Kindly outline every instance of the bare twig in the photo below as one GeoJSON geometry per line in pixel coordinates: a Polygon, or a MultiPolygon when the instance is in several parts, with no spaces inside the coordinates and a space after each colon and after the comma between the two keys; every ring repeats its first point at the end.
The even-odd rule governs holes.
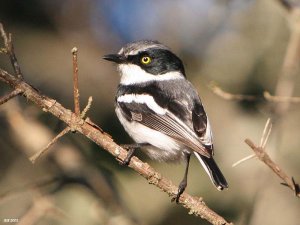
{"type": "MultiPolygon", "coordinates": [[[[72,50],[73,58],[73,64],[74,68],[73,72],[74,96],[74,101],[75,115],[78,116],[80,115],[81,118],[84,118],[88,110],[90,109],[92,101],[92,97],[90,96],[88,100],[87,106],[86,106],[81,114],[80,113],[79,98],[78,79],[78,69],[77,52],[78,52],[76,47],[75,46],[72,50]]],[[[75,130],[76,123],[72,123],[71,127],[67,127],[56,136],[46,147],[30,157],[30,162],[34,163],[39,159],[41,155],[47,151],[57,140],[69,132],[70,130],[75,131],[76,129],[75,130]]]]}
{"type": "Polygon", "coordinates": [[[258,159],[265,163],[276,175],[280,177],[289,188],[295,193],[297,197],[300,197],[299,186],[299,185],[294,182],[292,178],[287,175],[275,162],[273,162],[269,155],[265,152],[263,148],[260,147],[255,145],[250,139],[246,139],[245,141],[248,146],[253,150],[258,159]]]}
{"type": "Polygon", "coordinates": [[[11,92],[0,98],[0,105],[3,104],[13,98],[21,94],[23,92],[19,89],[16,89],[11,92]]]}
{"type": "Polygon", "coordinates": [[[73,56],[73,83],[74,89],[73,87],[74,103],[74,111],[76,116],[79,116],[80,114],[80,104],[79,97],[78,80],[78,57],[77,52],[78,54],[78,50],[75,46],[71,51],[73,56]]]}
{"type": "MultiPolygon", "coordinates": [[[[265,125],[263,133],[261,138],[260,147],[263,149],[265,149],[265,147],[269,138],[271,132],[272,126],[271,120],[269,117],[265,125]]],[[[233,164],[232,167],[235,167],[240,164],[246,161],[256,157],[255,153],[245,157],[233,164]]]]}
{"type": "MultiPolygon", "coordinates": [[[[91,96],[88,100],[88,103],[81,115],[80,112],[79,97],[78,80],[78,54],[77,56],[78,51],[76,47],[74,47],[71,52],[72,52],[73,56],[73,87],[74,101],[74,105],[75,115],[78,116],[80,115],[82,119],[83,118],[88,110],[89,110],[91,105],[92,100],[91,96]]],[[[77,126],[73,122],[71,128],[67,127],[56,136],[46,147],[30,157],[30,162],[34,163],[39,159],[41,155],[47,151],[57,140],[66,134],[71,130],[74,131],[74,126],[77,126]]]]}
{"type": "Polygon", "coordinates": [[[70,131],[70,127],[67,127],[59,133],[56,137],[51,140],[46,147],[38,152],[32,156],[31,155],[30,160],[33,164],[34,163],[39,159],[41,155],[45,153],[57,140],[66,134],[70,131]]]}
{"type": "Polygon", "coordinates": [[[245,95],[239,94],[233,94],[223,90],[223,89],[215,84],[210,84],[209,86],[213,92],[213,93],[226,100],[248,101],[255,101],[260,99],[264,99],[269,102],[280,103],[300,103],[300,97],[280,96],[274,96],[269,93],[270,92],[265,91],[263,94],[263,96],[245,95]]]}
{"type": "Polygon", "coordinates": [[[80,118],[84,118],[85,117],[87,112],[90,108],[93,100],[92,96],[91,95],[88,99],[88,102],[86,106],[83,111],[82,111],[80,116],[82,117],[80,118]]]}
{"type": "Polygon", "coordinates": [[[270,102],[281,103],[285,102],[296,103],[300,103],[300,97],[296,97],[280,96],[273,96],[268,92],[266,91],[262,94],[264,94],[264,98],[268,101],[270,102]]]}
{"type": "MultiPolygon", "coordinates": [[[[73,128],[78,132],[82,134],[113,155],[118,160],[123,161],[127,155],[127,151],[115,143],[111,137],[96,126],[95,126],[93,122],[84,121],[80,116],[80,112],[78,115],[63,107],[60,103],[55,100],[43,95],[29,84],[23,80],[16,77],[1,69],[0,70],[0,79],[15,89],[19,89],[23,92],[23,96],[28,100],[31,101],[45,111],[50,113],[62,121],[64,121],[68,126],[73,128]]],[[[149,182],[168,194],[172,198],[177,195],[177,186],[173,185],[171,181],[160,174],[147,164],[143,162],[136,157],[133,157],[128,166],[133,169],[142,176],[149,182]]],[[[184,192],[179,199],[179,203],[189,210],[191,214],[198,216],[208,221],[213,224],[220,225],[230,224],[222,217],[205,205],[201,198],[194,197],[184,192]]]]}
{"type": "Polygon", "coordinates": [[[228,92],[226,92],[220,88],[220,87],[213,83],[212,82],[209,86],[214,93],[219,96],[226,100],[239,100],[252,101],[257,100],[258,97],[256,96],[250,95],[232,94],[228,92]]]}
{"type": "Polygon", "coordinates": [[[8,37],[7,35],[1,22],[0,24],[0,33],[4,41],[5,48],[6,52],[6,54],[8,54],[12,65],[15,73],[16,74],[18,78],[23,79],[23,75],[22,75],[20,67],[14,52],[14,47],[12,41],[12,35],[9,33],[8,37]]]}

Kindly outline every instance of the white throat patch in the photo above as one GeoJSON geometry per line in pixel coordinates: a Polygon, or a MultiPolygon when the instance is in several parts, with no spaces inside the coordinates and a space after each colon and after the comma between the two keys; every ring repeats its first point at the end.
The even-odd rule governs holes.
{"type": "Polygon", "coordinates": [[[118,66],[118,67],[121,77],[120,83],[124,85],[127,85],[141,83],[152,81],[172,80],[177,79],[184,79],[184,76],[179,72],[175,72],[175,71],[160,75],[153,75],[148,73],[142,69],[138,66],[133,64],[122,64],[118,66]]]}

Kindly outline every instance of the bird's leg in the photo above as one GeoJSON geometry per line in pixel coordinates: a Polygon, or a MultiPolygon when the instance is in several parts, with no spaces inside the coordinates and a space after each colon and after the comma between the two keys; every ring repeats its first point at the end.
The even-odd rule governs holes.
{"type": "Polygon", "coordinates": [[[176,200],[177,205],[179,203],[179,199],[181,195],[184,191],[187,186],[187,179],[189,166],[190,158],[191,154],[189,153],[184,153],[186,158],[186,166],[184,176],[178,187],[178,192],[176,196],[176,197],[173,198],[172,201],[176,200]]]}
{"type": "Polygon", "coordinates": [[[151,144],[145,143],[137,143],[133,144],[125,144],[120,146],[128,150],[128,153],[125,159],[121,162],[120,163],[120,164],[126,166],[124,165],[129,165],[129,163],[134,154],[135,150],[142,147],[150,145],[151,144]]]}

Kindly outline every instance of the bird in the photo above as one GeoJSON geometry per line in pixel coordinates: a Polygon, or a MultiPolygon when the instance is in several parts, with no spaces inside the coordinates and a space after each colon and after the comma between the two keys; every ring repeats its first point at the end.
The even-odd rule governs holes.
{"type": "Polygon", "coordinates": [[[210,123],[203,105],[199,96],[195,88],[187,78],[182,60],[166,46],[157,41],[149,40],[142,40],[131,42],[123,46],[118,53],[104,55],[103,59],[116,63],[120,78],[115,99],[115,111],[118,118],[125,130],[134,141],[135,144],[123,145],[128,151],[127,156],[121,164],[128,165],[132,156],[137,149],[140,149],[148,155],[151,159],[163,162],[186,162],[184,175],[178,187],[178,191],[176,195],[173,199],[178,203],[181,195],[185,190],[187,186],[187,181],[190,158],[192,154],[198,159],[212,182],[218,190],[228,189],[228,184],[224,176],[213,158],[214,152],[212,133],[210,123]]]}

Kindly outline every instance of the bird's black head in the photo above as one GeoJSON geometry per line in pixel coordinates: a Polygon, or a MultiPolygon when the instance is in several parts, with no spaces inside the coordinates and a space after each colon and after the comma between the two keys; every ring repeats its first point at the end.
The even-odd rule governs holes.
{"type": "Polygon", "coordinates": [[[139,67],[147,73],[154,75],[161,75],[165,74],[169,72],[180,72],[185,77],[185,72],[183,64],[179,57],[178,57],[167,47],[155,41],[139,41],[133,42],[128,44],[121,49],[118,54],[114,54],[106,55],[103,58],[107,60],[115,62],[118,64],[131,64],[135,65],[139,67]]]}

